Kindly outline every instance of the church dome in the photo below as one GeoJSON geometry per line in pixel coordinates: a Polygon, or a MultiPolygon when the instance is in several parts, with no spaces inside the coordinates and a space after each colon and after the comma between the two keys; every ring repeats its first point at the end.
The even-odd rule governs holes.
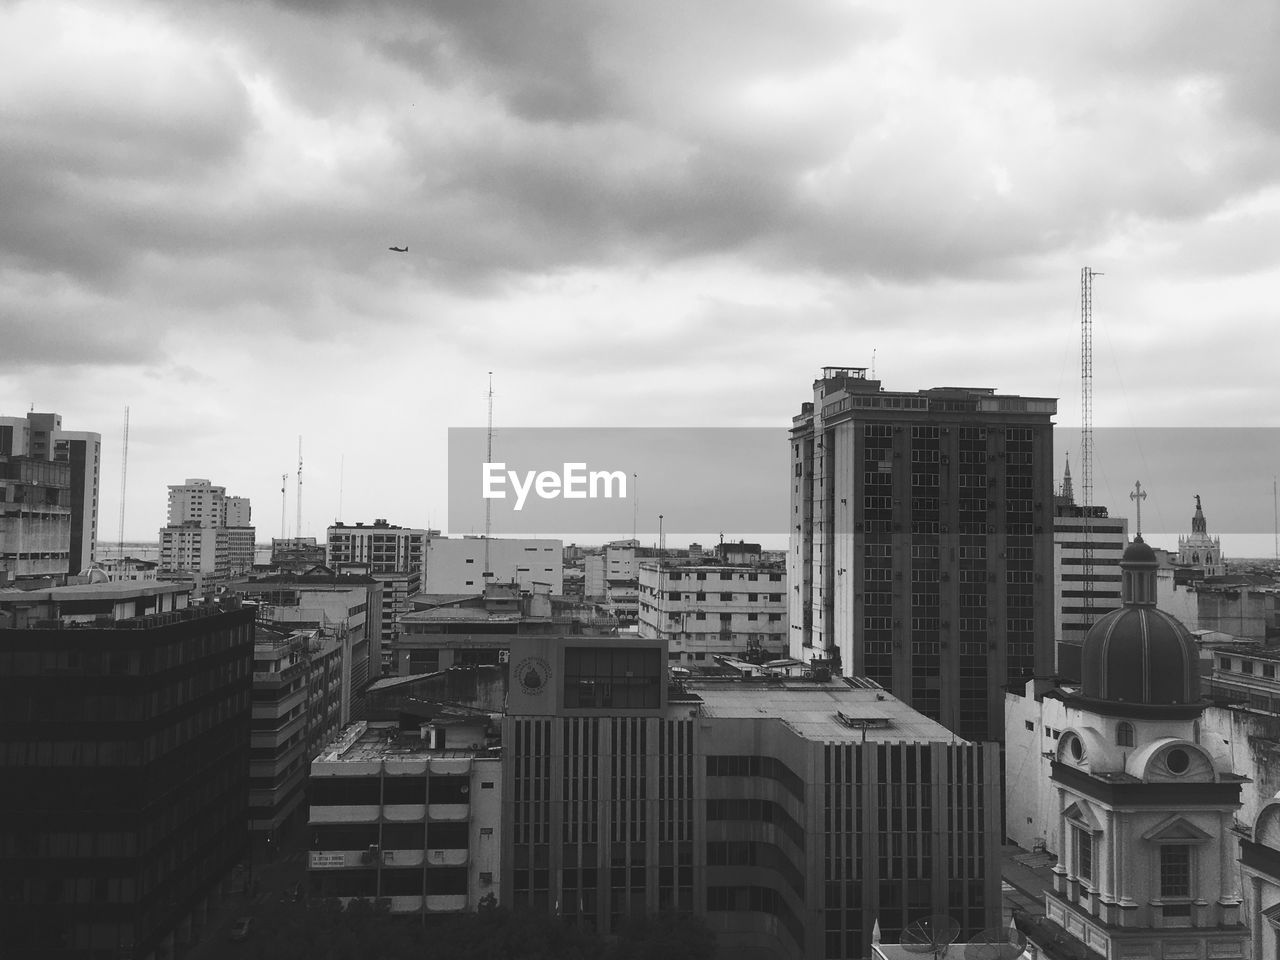
{"type": "Polygon", "coordinates": [[[1124,552],[1121,563],[1124,605],[1095,621],[1086,635],[1081,656],[1081,697],[1097,709],[1137,716],[1168,713],[1168,707],[1198,707],[1200,699],[1198,651],[1188,630],[1179,621],[1155,607],[1157,558],[1151,548],[1138,537],[1124,552]]]}

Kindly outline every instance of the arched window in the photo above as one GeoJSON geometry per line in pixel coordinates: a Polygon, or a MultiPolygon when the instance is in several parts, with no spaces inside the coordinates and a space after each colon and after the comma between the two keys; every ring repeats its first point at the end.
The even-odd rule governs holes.
{"type": "Polygon", "coordinates": [[[1135,744],[1133,724],[1123,721],[1117,724],[1115,740],[1116,744],[1123,747],[1133,747],[1135,744]]]}

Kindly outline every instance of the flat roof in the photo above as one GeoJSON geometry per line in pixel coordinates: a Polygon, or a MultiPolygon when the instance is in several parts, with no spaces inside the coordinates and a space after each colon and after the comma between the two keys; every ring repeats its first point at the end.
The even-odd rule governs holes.
{"type": "MultiPolygon", "coordinates": [[[[491,751],[484,747],[473,748],[448,748],[434,749],[414,731],[401,731],[395,724],[371,726],[365,721],[360,721],[340,732],[315,758],[315,762],[348,762],[417,759],[466,759],[497,755],[497,751],[491,751]]],[[[477,717],[475,725],[482,726],[486,723],[486,717],[477,717]]]]}
{"type": "Polygon", "coordinates": [[[739,719],[768,717],[779,719],[805,738],[815,741],[860,742],[966,742],[939,723],[918,712],[883,689],[851,685],[838,678],[829,682],[781,678],[771,678],[761,681],[719,681],[690,679],[683,682],[684,689],[702,700],[701,715],[712,718],[739,719]]]}
{"type": "Polygon", "coordinates": [[[32,590],[9,588],[0,589],[0,603],[39,602],[53,600],[60,601],[122,599],[191,592],[190,581],[127,581],[120,581],[49,587],[32,590]]]}

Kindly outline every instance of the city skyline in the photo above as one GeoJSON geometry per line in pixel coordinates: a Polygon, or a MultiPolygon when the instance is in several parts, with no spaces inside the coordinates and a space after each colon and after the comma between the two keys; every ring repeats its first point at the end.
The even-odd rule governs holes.
{"type": "MultiPolygon", "coordinates": [[[[494,372],[496,430],[521,426],[778,426],[780,447],[807,385],[824,364],[872,365],[889,390],[960,384],[1059,398],[1059,427],[1079,424],[1079,268],[1096,269],[1094,417],[1097,427],[1277,426],[1263,333],[1278,272],[1274,13],[1261,3],[1217,7],[1155,3],[1033,11],[995,2],[950,10],[893,5],[717,6],[525,5],[251,4],[229,9],[92,2],[8,5],[0,13],[0,118],[9,148],[0,180],[12,202],[0,252],[0,416],[50,411],[103,436],[99,539],[116,537],[123,407],[131,407],[126,540],[151,540],[162,525],[166,486],[205,476],[251,499],[261,540],[280,531],[280,474],[287,473],[287,532],[320,538],[333,519],[444,526],[447,428],[483,426],[488,372],[494,372]],[[298,436],[303,436],[303,530],[294,530],[298,436]]],[[[1100,463],[1114,489],[1094,495],[1119,515],[1138,476],[1175,538],[1202,492],[1212,533],[1223,510],[1197,476],[1178,482],[1100,463]]],[[[1258,556],[1271,555],[1271,501],[1259,491],[1258,556]]]]}

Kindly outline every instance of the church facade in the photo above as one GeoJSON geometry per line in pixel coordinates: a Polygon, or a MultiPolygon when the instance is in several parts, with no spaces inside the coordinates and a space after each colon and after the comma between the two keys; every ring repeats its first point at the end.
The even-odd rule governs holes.
{"type": "Polygon", "coordinates": [[[1205,577],[1224,576],[1226,570],[1219,537],[1210,537],[1207,532],[1207,521],[1202,509],[1200,496],[1196,494],[1196,507],[1192,520],[1192,532],[1189,536],[1179,537],[1177,563],[1181,566],[1201,568],[1205,577]]]}
{"type": "Polygon", "coordinates": [[[1125,551],[1121,564],[1124,605],[1099,618],[1087,632],[1082,651],[1079,684],[1036,692],[1030,685],[1020,711],[1010,711],[1007,732],[1007,795],[1040,794],[1019,816],[1030,821],[1023,832],[1042,836],[1046,848],[1058,854],[1052,889],[1045,894],[1045,915],[1103,958],[1232,958],[1248,956],[1250,932],[1243,919],[1234,820],[1244,779],[1233,772],[1227,754],[1201,736],[1200,719],[1209,703],[1201,698],[1196,646],[1185,627],[1155,607],[1157,557],[1139,535],[1125,551]]]}

